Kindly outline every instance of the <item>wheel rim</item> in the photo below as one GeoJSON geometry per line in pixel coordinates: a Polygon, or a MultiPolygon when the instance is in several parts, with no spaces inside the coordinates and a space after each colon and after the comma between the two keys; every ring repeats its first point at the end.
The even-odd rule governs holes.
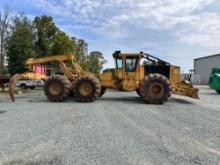
{"type": "Polygon", "coordinates": [[[151,91],[154,96],[159,96],[157,95],[161,94],[162,90],[162,88],[161,84],[160,84],[156,83],[158,84],[153,84],[151,88],[151,91]]]}
{"type": "Polygon", "coordinates": [[[50,84],[49,89],[50,93],[55,96],[61,95],[59,94],[62,93],[62,85],[58,82],[54,82],[50,84]]]}
{"type": "Polygon", "coordinates": [[[93,89],[92,84],[88,82],[84,82],[80,85],[79,90],[80,94],[84,96],[88,96],[92,93],[93,89]]]}

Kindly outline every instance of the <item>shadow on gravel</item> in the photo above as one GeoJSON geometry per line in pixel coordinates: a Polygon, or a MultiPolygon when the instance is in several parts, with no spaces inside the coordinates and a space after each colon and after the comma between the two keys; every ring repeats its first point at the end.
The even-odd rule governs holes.
{"type": "Polygon", "coordinates": [[[123,102],[127,103],[125,102],[134,103],[143,104],[147,104],[144,100],[139,97],[125,97],[127,98],[123,97],[125,98],[121,97],[116,97],[118,98],[114,97],[103,97],[98,99],[102,101],[108,101],[119,102],[123,102]]]}
{"type": "MultiPolygon", "coordinates": [[[[102,98],[97,98],[97,100],[95,101],[117,102],[131,103],[138,104],[149,104],[142,99],[143,98],[137,97],[100,97],[102,98]]],[[[51,102],[46,99],[48,98],[42,98],[44,97],[40,98],[39,98],[27,100],[28,102],[39,103],[55,103],[53,104],[60,103],[64,104],[67,103],[82,104],[81,102],[78,102],[74,100],[74,99],[70,97],[64,101],[62,102],[51,102]]],[[[171,98],[167,101],[170,102],[181,104],[193,104],[192,102],[182,99],[175,98],[171,98]]],[[[87,104],[94,103],[92,102],[88,102],[90,103],[86,103],[87,104]]],[[[84,102],[83,105],[84,104],[85,104],[84,102]]]]}
{"type": "Polygon", "coordinates": [[[180,104],[194,104],[194,103],[183,99],[175,98],[170,98],[169,102],[174,102],[180,104]]]}
{"type": "Polygon", "coordinates": [[[202,92],[199,94],[202,94],[206,96],[220,96],[220,94],[216,93],[208,93],[202,92]]]}
{"type": "Polygon", "coordinates": [[[74,103],[77,103],[74,99],[70,97],[71,98],[68,98],[62,102],[53,102],[49,101],[46,97],[42,97],[42,98],[31,99],[27,100],[27,102],[40,103],[55,103],[53,104],[60,103],[72,103],[70,102],[74,103]]]}
{"type": "Polygon", "coordinates": [[[6,111],[2,110],[0,110],[0,115],[4,113],[6,113],[6,111]]]}
{"type": "MultiPolygon", "coordinates": [[[[43,103],[48,102],[48,103],[52,103],[54,102],[50,102],[46,99],[45,98],[43,99],[44,98],[41,99],[38,98],[34,99],[28,100],[28,102],[32,102],[43,103]]],[[[55,101],[54,103],[56,103],[55,101]]]]}
{"type": "Polygon", "coordinates": [[[0,165],[61,165],[63,164],[61,159],[57,157],[55,157],[50,160],[42,160],[30,161],[26,160],[28,161],[18,160],[13,160],[9,162],[5,162],[4,164],[4,162],[0,165]]]}

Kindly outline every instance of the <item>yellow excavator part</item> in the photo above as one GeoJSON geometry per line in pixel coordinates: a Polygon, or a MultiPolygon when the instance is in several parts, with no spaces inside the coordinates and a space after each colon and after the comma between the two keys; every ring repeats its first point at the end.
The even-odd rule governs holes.
{"type": "Polygon", "coordinates": [[[9,82],[9,93],[12,101],[14,102],[15,100],[14,95],[16,86],[16,82],[20,80],[44,80],[46,79],[46,75],[32,72],[28,71],[22,74],[17,74],[11,77],[10,81],[9,82]]]}
{"type": "Polygon", "coordinates": [[[199,89],[194,87],[191,82],[184,80],[185,81],[180,81],[180,67],[172,65],[170,65],[170,80],[172,89],[172,93],[175,94],[185,96],[196,99],[199,99],[198,93],[199,89]]]}
{"type": "Polygon", "coordinates": [[[175,94],[185,96],[196,99],[199,99],[198,93],[199,89],[194,87],[193,87],[192,83],[185,81],[181,81],[179,82],[178,82],[174,84],[172,84],[172,93],[175,94]]]}
{"type": "Polygon", "coordinates": [[[41,74],[28,71],[28,72],[23,73],[22,75],[22,79],[25,80],[45,80],[46,79],[46,75],[45,74],[41,74]]]}
{"type": "Polygon", "coordinates": [[[54,56],[50,55],[52,56],[48,56],[40,58],[34,59],[36,58],[31,58],[27,59],[26,64],[28,67],[30,71],[20,74],[17,74],[11,77],[9,84],[9,93],[12,101],[14,102],[15,100],[14,96],[16,84],[16,82],[22,79],[39,79],[44,79],[47,77],[44,75],[38,74],[31,71],[33,65],[36,64],[42,64],[50,62],[55,61],[59,62],[60,67],[63,71],[67,78],[72,81],[76,79],[76,77],[82,73],[83,71],[81,67],[75,62],[76,60],[75,56],[73,55],[58,55],[54,56]],[[74,66],[74,68],[73,70],[70,68],[66,66],[64,62],[68,62],[66,61],[71,61],[74,66]]]}
{"type": "Polygon", "coordinates": [[[30,66],[31,65],[37,64],[41,64],[53,61],[59,61],[57,62],[63,61],[61,62],[66,61],[74,61],[76,60],[74,55],[54,55],[56,56],[50,55],[52,56],[48,56],[35,59],[36,58],[30,58],[26,61],[26,65],[30,66]]]}

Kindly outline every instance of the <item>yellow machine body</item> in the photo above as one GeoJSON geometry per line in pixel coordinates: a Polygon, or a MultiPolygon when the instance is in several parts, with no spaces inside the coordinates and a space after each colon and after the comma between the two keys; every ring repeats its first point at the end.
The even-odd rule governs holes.
{"type": "Polygon", "coordinates": [[[166,62],[147,54],[147,55],[143,54],[142,52],[137,54],[127,53],[123,54],[120,52],[114,52],[116,53],[112,55],[115,60],[116,67],[113,69],[108,69],[104,70],[100,77],[100,81],[103,88],[109,88],[118,89],[126,91],[135,91],[139,90],[139,86],[140,82],[141,81],[149,74],[146,74],[146,66],[152,71],[151,73],[157,74],[157,73],[161,74],[165,73],[164,75],[169,79],[174,94],[176,94],[190,97],[194,98],[198,98],[198,89],[194,88],[190,82],[181,82],[180,79],[180,67],[172,65],[166,62]],[[141,61],[142,59],[146,59],[151,61],[152,63],[151,64],[141,65],[141,61]],[[163,70],[164,68],[166,71],[166,74],[163,70]]]}
{"type": "Polygon", "coordinates": [[[24,80],[45,80],[46,79],[46,75],[44,74],[35,73],[30,71],[28,71],[22,74],[23,75],[22,78],[24,80]]]}
{"type": "MultiPolygon", "coordinates": [[[[135,91],[148,102],[154,104],[160,104],[167,100],[171,95],[171,91],[175,94],[186,96],[193,98],[198,98],[198,89],[194,88],[190,82],[180,82],[180,67],[175,66],[148,54],[140,53],[122,53],[118,51],[113,54],[116,66],[114,69],[107,69],[100,75],[96,75],[92,73],[83,71],[79,64],[77,63],[74,55],[65,55],[49,56],[36,59],[31,58],[26,61],[26,63],[29,67],[29,71],[34,64],[41,64],[53,61],[59,62],[59,65],[63,72],[63,75],[53,75],[47,78],[44,87],[44,91],[49,100],[59,102],[65,100],[72,93],[77,101],[84,102],[90,102],[103,95],[106,89],[112,88],[127,91],[135,91]],[[65,62],[71,62],[72,66],[70,67],[65,64],[65,62]],[[143,65],[141,65],[141,60],[145,60],[143,65]]],[[[28,77],[27,73],[14,75],[11,79],[9,85],[9,91],[12,101],[15,101],[14,96],[15,87],[16,81],[28,77]]],[[[29,75],[30,77],[35,75],[29,75]]]]}
{"type": "MultiPolygon", "coordinates": [[[[144,79],[145,76],[144,71],[144,66],[142,65],[140,65],[135,72],[131,72],[124,74],[123,70],[121,69],[108,69],[102,73],[100,77],[101,83],[102,86],[106,88],[119,89],[117,88],[122,89],[126,91],[135,91],[139,86],[139,82],[144,79]]],[[[180,67],[172,65],[170,67],[170,81],[173,85],[178,83],[179,81],[180,83],[180,67]]]]}

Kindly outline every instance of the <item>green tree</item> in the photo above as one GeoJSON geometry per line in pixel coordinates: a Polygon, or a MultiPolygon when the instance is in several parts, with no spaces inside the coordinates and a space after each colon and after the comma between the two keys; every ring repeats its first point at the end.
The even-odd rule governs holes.
{"type": "Polygon", "coordinates": [[[88,44],[84,41],[86,40],[81,39],[77,39],[79,40],[76,40],[76,47],[75,52],[77,61],[81,66],[83,69],[87,70],[87,66],[88,50],[88,44]]]}
{"type": "Polygon", "coordinates": [[[8,41],[8,49],[7,53],[8,61],[8,69],[11,75],[13,75],[17,73],[23,73],[26,69],[25,61],[29,58],[34,56],[34,42],[33,33],[31,25],[31,23],[27,18],[27,17],[22,14],[18,14],[13,20],[13,22],[11,30],[11,34],[8,41]]]}
{"type": "Polygon", "coordinates": [[[100,72],[103,68],[103,66],[106,62],[102,53],[98,51],[93,51],[95,52],[91,52],[88,57],[87,60],[87,70],[93,73],[98,73],[96,74],[100,73],[100,72]]]}
{"type": "MultiPolygon", "coordinates": [[[[60,32],[56,34],[53,40],[53,44],[51,50],[52,55],[71,54],[73,54],[76,46],[74,40],[73,40],[67,35],[63,32],[60,31],[60,32]]],[[[58,63],[56,62],[49,62],[47,66],[51,68],[53,73],[60,73],[61,71],[58,63]]]]}
{"type": "Polygon", "coordinates": [[[63,32],[60,32],[56,34],[53,40],[53,43],[51,51],[53,55],[62,54],[72,54],[74,51],[76,46],[74,40],[73,40],[63,32]]]}
{"type": "Polygon", "coordinates": [[[77,51],[78,43],[77,44],[78,41],[76,37],[70,37],[71,40],[74,46],[73,54],[77,56],[77,52],[76,54],[77,51]]]}
{"type": "Polygon", "coordinates": [[[44,56],[51,55],[51,49],[53,45],[54,39],[57,33],[59,33],[59,29],[58,29],[53,21],[53,18],[49,16],[44,16],[46,15],[40,17],[36,17],[33,22],[34,31],[35,39],[35,52],[40,56],[44,56]]]}

